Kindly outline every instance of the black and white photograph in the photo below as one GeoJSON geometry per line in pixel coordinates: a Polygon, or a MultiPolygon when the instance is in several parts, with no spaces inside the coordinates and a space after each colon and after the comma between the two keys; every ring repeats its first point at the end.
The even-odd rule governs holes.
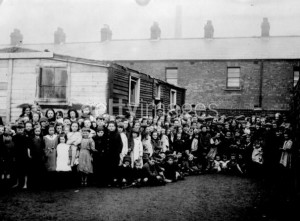
{"type": "Polygon", "coordinates": [[[29,220],[114,221],[286,221],[300,220],[300,26],[300,0],[0,0],[0,220],[7,221],[29,220]]]}

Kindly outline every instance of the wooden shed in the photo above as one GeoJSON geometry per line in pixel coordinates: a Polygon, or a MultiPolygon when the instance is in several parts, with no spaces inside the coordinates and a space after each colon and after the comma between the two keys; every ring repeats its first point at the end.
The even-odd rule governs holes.
{"type": "Polygon", "coordinates": [[[56,54],[46,51],[42,52],[16,47],[0,49],[0,115],[7,123],[16,120],[21,113],[21,107],[27,104],[39,103],[43,108],[66,109],[72,108],[79,109],[83,105],[89,105],[93,107],[96,115],[104,111],[110,114],[124,114],[128,111],[135,112],[137,116],[150,115],[155,104],[162,103],[167,111],[170,105],[183,105],[185,100],[185,89],[151,77],[149,75],[130,69],[124,67],[112,62],[107,62],[56,54]]]}

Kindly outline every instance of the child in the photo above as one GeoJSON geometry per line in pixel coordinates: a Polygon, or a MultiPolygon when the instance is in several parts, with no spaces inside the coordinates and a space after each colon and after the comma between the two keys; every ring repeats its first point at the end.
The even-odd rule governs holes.
{"type": "Polygon", "coordinates": [[[44,165],[45,155],[44,151],[45,145],[42,137],[41,136],[41,128],[38,126],[37,125],[34,129],[34,137],[32,138],[31,147],[31,154],[32,160],[31,158],[32,172],[31,170],[32,174],[33,182],[32,182],[37,188],[41,182],[41,176],[43,175],[44,171],[44,165]]]}
{"type": "Polygon", "coordinates": [[[166,158],[166,161],[163,167],[164,169],[163,173],[165,178],[165,181],[168,183],[172,182],[176,182],[181,176],[179,172],[179,168],[178,168],[177,164],[174,163],[174,160],[172,155],[168,155],[166,158]]]}
{"type": "Polygon", "coordinates": [[[261,145],[259,141],[256,141],[254,144],[252,154],[252,175],[257,175],[255,176],[261,177],[259,176],[263,174],[261,172],[263,161],[263,150],[261,145]]]}
{"type": "Polygon", "coordinates": [[[143,184],[148,185],[164,185],[165,183],[164,177],[162,171],[158,168],[153,159],[154,158],[149,158],[145,164],[143,166],[144,177],[143,180],[143,184]]]}
{"type": "Polygon", "coordinates": [[[143,178],[143,171],[142,169],[143,167],[141,159],[139,159],[134,162],[133,172],[132,170],[133,181],[133,185],[140,186],[141,184],[141,182],[143,178]]]}
{"type": "Polygon", "coordinates": [[[95,121],[95,120],[91,113],[91,107],[88,105],[84,105],[81,107],[82,113],[82,115],[88,115],[88,119],[91,121],[95,121]]]}
{"type": "Polygon", "coordinates": [[[180,153],[182,154],[184,152],[185,148],[185,144],[184,140],[180,139],[182,138],[182,134],[181,133],[177,133],[176,138],[173,143],[173,150],[175,153],[176,154],[180,153]]]}
{"type": "Polygon", "coordinates": [[[120,167],[123,163],[123,158],[127,155],[128,151],[128,139],[124,131],[124,127],[123,123],[120,122],[118,125],[118,131],[120,134],[122,141],[123,145],[122,150],[120,154],[120,167]]]}
{"type": "Polygon", "coordinates": [[[227,159],[227,155],[223,155],[221,162],[220,160],[221,171],[226,172],[227,172],[228,168],[228,164],[229,160],[227,159]]]}
{"type": "Polygon", "coordinates": [[[74,109],[69,109],[67,113],[67,115],[71,122],[77,122],[78,116],[79,118],[78,112],[74,109]]]}
{"type": "Polygon", "coordinates": [[[119,168],[119,181],[121,185],[123,188],[131,186],[133,181],[133,170],[131,166],[131,157],[127,155],[127,156],[124,157],[122,165],[119,168]]]}
{"type": "Polygon", "coordinates": [[[161,131],[161,140],[162,152],[165,152],[169,150],[170,143],[169,145],[169,139],[167,135],[166,136],[166,131],[167,130],[163,129],[161,131]]]}
{"type": "Polygon", "coordinates": [[[230,161],[228,163],[228,172],[233,175],[241,174],[240,173],[240,172],[238,168],[237,159],[236,161],[236,156],[235,154],[231,154],[230,161]]]}
{"type": "Polygon", "coordinates": [[[158,146],[160,146],[160,141],[158,136],[158,132],[157,131],[153,131],[155,132],[152,132],[151,143],[154,151],[158,146]]]}
{"type": "Polygon", "coordinates": [[[85,119],[83,123],[83,127],[89,129],[90,132],[89,133],[90,138],[94,137],[96,134],[96,132],[92,129],[91,128],[92,125],[91,120],[87,119],[85,119]]]}
{"type": "Polygon", "coordinates": [[[24,135],[24,124],[20,123],[17,127],[17,133],[13,138],[15,153],[15,164],[17,175],[17,182],[13,187],[13,188],[18,187],[19,184],[22,178],[24,181],[23,189],[27,189],[28,169],[29,163],[30,157],[31,159],[30,152],[30,142],[28,138],[24,135]]]}
{"type": "Polygon", "coordinates": [[[62,171],[66,172],[67,171],[71,171],[71,160],[69,156],[69,149],[70,147],[67,143],[66,145],[67,137],[66,135],[62,133],[63,134],[59,134],[59,143],[57,146],[57,162],[56,171],[62,171]]]}
{"type": "Polygon", "coordinates": [[[148,154],[149,157],[151,157],[153,153],[153,146],[152,146],[150,134],[148,132],[144,132],[142,136],[143,152],[147,154],[148,154]]]}
{"type": "Polygon", "coordinates": [[[58,142],[58,138],[57,135],[54,134],[55,130],[53,126],[50,126],[48,130],[48,135],[44,136],[45,149],[46,165],[46,169],[49,173],[50,172],[56,171],[56,150],[58,142]]]}
{"type": "MultiPolygon", "coordinates": [[[[0,157],[0,164],[1,180],[7,180],[7,181],[11,179],[11,175],[13,164],[13,153],[14,145],[12,135],[10,128],[5,128],[5,130],[2,136],[0,132],[0,152],[1,150],[0,157]]],[[[0,130],[4,129],[4,127],[2,126],[0,126],[0,130]]]]}
{"type": "Polygon", "coordinates": [[[87,182],[88,174],[92,174],[93,172],[92,160],[91,151],[95,151],[95,144],[92,138],[89,137],[90,129],[88,128],[83,128],[82,131],[82,138],[79,153],[78,160],[79,158],[78,170],[81,174],[81,185],[83,186],[87,186],[87,182]]]}
{"type": "Polygon", "coordinates": [[[217,172],[217,173],[221,172],[222,168],[221,167],[221,160],[220,155],[216,155],[215,159],[212,166],[212,170],[213,172],[217,172]]]}
{"type": "Polygon", "coordinates": [[[55,126],[55,132],[58,136],[59,135],[63,133],[63,124],[61,123],[57,123],[55,126]]]}
{"type": "Polygon", "coordinates": [[[135,127],[132,131],[132,136],[133,140],[132,144],[133,146],[130,154],[131,158],[132,166],[133,168],[133,163],[135,160],[142,159],[143,155],[143,145],[139,137],[139,129],[138,131],[135,127]]]}
{"type": "Polygon", "coordinates": [[[71,132],[67,133],[67,140],[66,144],[70,145],[69,154],[71,158],[70,166],[71,166],[73,172],[75,173],[76,171],[76,166],[78,165],[75,165],[75,160],[79,144],[81,143],[82,136],[80,132],[77,130],[79,130],[79,126],[77,122],[73,122],[71,125],[71,132]]]}
{"type": "Polygon", "coordinates": [[[56,114],[54,110],[54,109],[51,108],[47,110],[45,114],[45,116],[48,120],[49,124],[51,122],[54,122],[55,124],[56,120],[56,114]]]}
{"type": "Polygon", "coordinates": [[[57,111],[56,114],[56,123],[64,124],[63,123],[63,112],[61,111],[57,111]]]}
{"type": "Polygon", "coordinates": [[[104,162],[107,152],[104,134],[105,134],[103,126],[98,126],[96,134],[97,135],[93,137],[93,139],[95,143],[95,149],[97,150],[93,155],[93,164],[94,174],[95,180],[97,184],[101,184],[103,180],[100,178],[104,177],[102,176],[107,177],[103,174],[108,171],[106,170],[105,169],[105,165],[106,166],[104,162]]]}

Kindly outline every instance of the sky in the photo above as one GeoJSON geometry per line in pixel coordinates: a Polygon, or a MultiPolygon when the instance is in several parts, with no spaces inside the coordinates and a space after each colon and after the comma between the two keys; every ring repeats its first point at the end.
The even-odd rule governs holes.
{"type": "Polygon", "coordinates": [[[10,41],[9,34],[16,28],[20,29],[24,37],[23,43],[49,43],[53,42],[53,34],[57,27],[63,27],[67,37],[67,42],[94,42],[100,40],[100,29],[105,24],[109,25],[113,33],[113,39],[150,39],[150,28],[154,21],[158,22],[162,32],[161,38],[173,38],[175,31],[175,13],[177,4],[182,6],[182,37],[189,38],[203,37],[204,33],[203,27],[208,20],[212,20],[215,32],[215,37],[247,37],[260,35],[260,27],[263,17],[268,17],[271,27],[270,34],[274,36],[300,35],[300,0],[150,0],[148,4],[143,7],[136,2],[146,0],[0,0],[0,44],[8,44],[10,41]]]}

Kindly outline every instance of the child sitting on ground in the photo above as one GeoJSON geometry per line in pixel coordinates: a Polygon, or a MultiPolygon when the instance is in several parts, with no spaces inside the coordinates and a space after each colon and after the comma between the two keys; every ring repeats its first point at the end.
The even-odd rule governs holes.
{"type": "Polygon", "coordinates": [[[216,172],[217,173],[221,172],[222,168],[221,167],[221,160],[220,155],[216,155],[215,159],[212,166],[212,172],[216,172]]]}
{"type": "Polygon", "coordinates": [[[144,173],[143,184],[146,185],[154,186],[157,185],[164,185],[165,183],[164,177],[162,171],[158,167],[152,157],[151,156],[143,166],[144,173]]]}
{"type": "Polygon", "coordinates": [[[132,171],[133,185],[140,186],[141,184],[141,182],[143,178],[143,165],[141,161],[141,159],[137,159],[134,163],[134,166],[132,171]]]}
{"type": "Polygon", "coordinates": [[[133,169],[131,167],[131,157],[127,155],[123,158],[123,162],[121,166],[119,166],[119,175],[118,184],[123,188],[127,186],[131,186],[133,182],[133,169]]]}

